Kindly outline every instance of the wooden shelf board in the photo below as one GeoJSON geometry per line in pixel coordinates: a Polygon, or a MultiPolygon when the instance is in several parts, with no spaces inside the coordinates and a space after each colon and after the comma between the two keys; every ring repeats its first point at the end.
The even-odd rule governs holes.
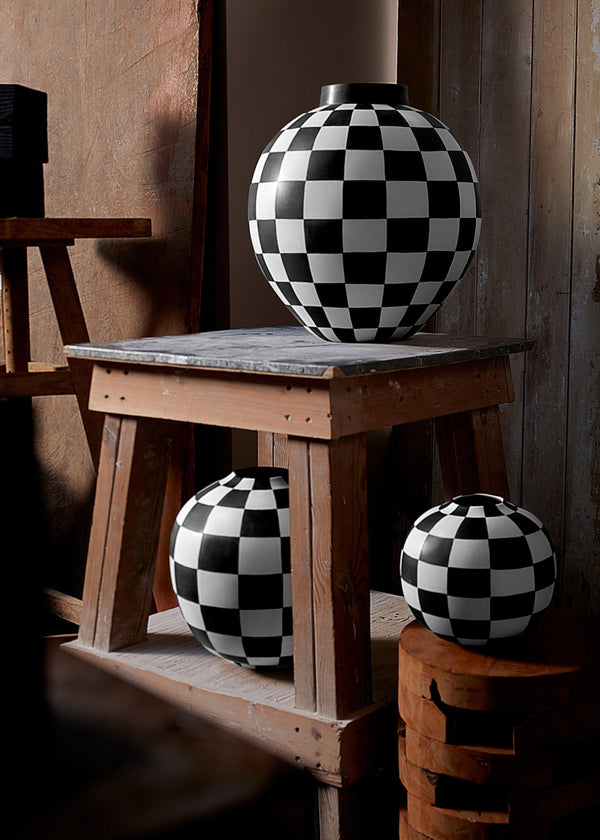
{"type": "Polygon", "coordinates": [[[86,238],[146,237],[151,235],[151,220],[146,218],[26,218],[0,218],[0,247],[9,242],[13,245],[23,245],[29,241],[40,244],[49,243],[53,241],[86,238]]]}
{"type": "Polygon", "coordinates": [[[202,648],[189,631],[177,608],[150,616],[147,641],[122,650],[107,653],[83,647],[76,640],[64,646],[73,652],[213,722],[231,729],[241,736],[257,742],[264,748],[298,765],[306,767],[322,780],[339,785],[362,775],[378,763],[382,750],[395,749],[395,728],[388,739],[372,736],[397,718],[397,650],[399,634],[413,618],[402,597],[373,591],[371,599],[371,618],[373,677],[373,704],[345,721],[327,719],[295,707],[293,678],[290,672],[261,672],[244,669],[217,657],[202,648]]]}
{"type": "Polygon", "coordinates": [[[29,362],[28,371],[7,373],[5,364],[0,365],[0,397],[41,396],[75,394],[69,366],[54,366],[38,362],[29,362]]]}

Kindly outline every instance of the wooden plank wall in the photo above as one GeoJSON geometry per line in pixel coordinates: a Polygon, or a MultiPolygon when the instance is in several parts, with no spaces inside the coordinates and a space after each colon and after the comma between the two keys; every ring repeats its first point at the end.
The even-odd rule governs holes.
{"type": "MultiPolygon", "coordinates": [[[[81,242],[69,250],[91,340],[107,340],[184,331],[198,314],[187,306],[195,255],[191,237],[192,220],[199,48],[197,3],[193,0],[87,0],[86,4],[62,0],[28,3],[0,0],[0,63],[2,82],[22,84],[48,92],[49,162],[45,167],[46,216],[151,217],[153,228],[152,240],[81,242]]],[[[49,546],[44,566],[53,570],[46,584],[72,594],[80,594],[95,480],[74,398],[64,396],[35,399],[36,454],[44,495],[44,510],[38,518],[47,522],[49,546]]],[[[34,252],[30,260],[32,349],[35,358],[57,364],[63,363],[62,348],[39,258],[34,252]]]]}
{"type": "Polygon", "coordinates": [[[483,214],[482,235],[475,261],[437,316],[435,330],[484,335],[524,335],[538,339],[536,351],[513,361],[516,401],[501,412],[512,499],[534,512],[545,522],[555,541],[560,567],[557,602],[590,614],[600,615],[600,437],[599,433],[600,291],[599,246],[600,148],[600,8],[595,0],[504,0],[399,0],[399,80],[408,83],[411,104],[434,111],[456,134],[473,159],[481,181],[483,214]]]}

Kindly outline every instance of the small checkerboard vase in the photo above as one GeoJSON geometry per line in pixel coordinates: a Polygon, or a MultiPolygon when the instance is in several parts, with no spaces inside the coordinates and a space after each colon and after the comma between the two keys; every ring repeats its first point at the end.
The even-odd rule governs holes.
{"type": "Polygon", "coordinates": [[[191,632],[204,648],[216,655],[248,669],[269,670],[292,667],[292,630],[289,519],[289,490],[286,471],[267,467],[235,470],[224,478],[209,485],[187,501],[176,517],[170,539],[170,566],[171,580],[179,608],[191,632]]]}
{"type": "Polygon", "coordinates": [[[551,603],[556,577],[556,558],[551,538],[541,521],[531,513],[497,496],[481,493],[456,497],[423,513],[416,521],[407,537],[401,553],[400,574],[404,596],[415,617],[436,635],[468,647],[484,645],[491,641],[523,634],[551,603]]]}
{"type": "Polygon", "coordinates": [[[303,326],[320,339],[341,342],[386,342],[408,338],[426,324],[464,274],[478,245],[481,223],[479,186],[472,162],[450,130],[435,117],[408,104],[407,86],[388,84],[341,84],[322,87],[320,106],[292,120],[277,133],[259,157],[250,185],[248,211],[250,239],[260,268],[274,291],[303,326]]]}

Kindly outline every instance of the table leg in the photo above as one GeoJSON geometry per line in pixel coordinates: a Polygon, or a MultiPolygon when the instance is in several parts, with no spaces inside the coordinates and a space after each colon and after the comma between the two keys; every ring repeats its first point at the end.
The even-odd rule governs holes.
{"type": "Polygon", "coordinates": [[[113,416],[109,414],[105,420],[84,588],[79,640],[82,645],[105,651],[115,650],[145,640],[152,600],[152,590],[169,458],[171,424],[166,421],[113,416]]]}
{"type": "Polygon", "coordinates": [[[286,470],[288,466],[288,452],[287,435],[268,432],[258,432],[258,465],[278,467],[286,470]]]}
{"type": "Polygon", "coordinates": [[[509,492],[498,406],[494,405],[490,407],[437,418],[436,423],[436,437],[440,459],[446,499],[462,493],[478,492],[487,492],[509,498],[509,492]]]}
{"type": "MultiPolygon", "coordinates": [[[[319,840],[365,840],[365,838],[381,838],[385,840],[397,836],[399,808],[403,798],[403,793],[399,780],[397,762],[395,765],[358,781],[349,787],[337,788],[319,783],[317,785],[318,831],[319,840]]],[[[393,739],[397,735],[395,731],[389,736],[393,739]]]]}
{"type": "MultiPolygon", "coordinates": [[[[259,439],[259,459],[263,464],[289,467],[294,635],[294,678],[297,707],[340,719],[371,703],[370,621],[367,517],[366,450],[364,434],[331,442],[264,434],[259,439]]],[[[318,840],[350,840],[358,837],[356,829],[356,804],[348,790],[317,783],[318,840]]]]}
{"type": "Polygon", "coordinates": [[[348,790],[337,788],[323,784],[317,784],[318,840],[349,840],[354,837],[358,838],[356,832],[353,828],[356,816],[352,801],[348,790]]]}
{"type": "Polygon", "coordinates": [[[328,441],[288,438],[288,457],[290,476],[290,515],[292,566],[292,590],[294,625],[294,661],[296,705],[335,719],[344,718],[371,703],[370,603],[367,518],[366,451],[364,434],[328,441]]]}
{"type": "Polygon", "coordinates": [[[153,594],[155,609],[160,612],[177,606],[177,601],[171,584],[169,558],[170,537],[175,519],[183,504],[188,499],[183,497],[183,489],[186,482],[185,470],[188,457],[193,457],[193,452],[189,451],[187,431],[183,424],[177,424],[173,435],[169,465],[166,482],[164,503],[162,513],[156,565],[153,587],[153,594]]]}
{"type": "MultiPolygon", "coordinates": [[[[40,246],[41,255],[60,333],[63,344],[86,343],[90,340],[66,245],[40,246]]],[[[94,465],[98,466],[99,451],[102,432],[102,416],[96,412],[89,411],[88,404],[92,364],[87,360],[71,358],[69,364],[72,380],[94,465]]]]}
{"type": "Polygon", "coordinates": [[[27,249],[23,247],[4,247],[1,253],[3,327],[6,368],[7,373],[27,372],[30,358],[30,345],[27,266],[27,249]]]}

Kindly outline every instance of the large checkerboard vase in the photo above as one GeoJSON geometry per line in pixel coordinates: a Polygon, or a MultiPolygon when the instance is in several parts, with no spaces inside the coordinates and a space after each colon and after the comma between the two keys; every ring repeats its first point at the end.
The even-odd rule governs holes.
{"type": "Polygon", "coordinates": [[[480,493],[456,497],[423,513],[408,534],[401,553],[400,574],[404,596],[415,617],[436,635],[468,647],[485,645],[492,641],[517,636],[525,632],[550,605],[556,578],[556,556],[551,538],[541,521],[531,513],[498,496],[480,493]]]}
{"type": "Polygon", "coordinates": [[[170,566],[171,580],[179,608],[194,637],[210,652],[248,669],[280,669],[292,666],[292,633],[289,516],[289,490],[286,470],[257,467],[234,471],[224,478],[209,485],[187,501],[176,517],[170,539],[170,566]]]}
{"type": "Polygon", "coordinates": [[[425,326],[466,271],[480,238],[481,216],[478,180],[470,159],[448,127],[427,112],[409,106],[406,86],[390,84],[341,84],[322,87],[320,106],[293,119],[278,132],[260,155],[251,182],[248,203],[249,232],[257,261],[268,282],[293,315],[315,336],[338,342],[389,342],[407,338],[425,326]]]}

